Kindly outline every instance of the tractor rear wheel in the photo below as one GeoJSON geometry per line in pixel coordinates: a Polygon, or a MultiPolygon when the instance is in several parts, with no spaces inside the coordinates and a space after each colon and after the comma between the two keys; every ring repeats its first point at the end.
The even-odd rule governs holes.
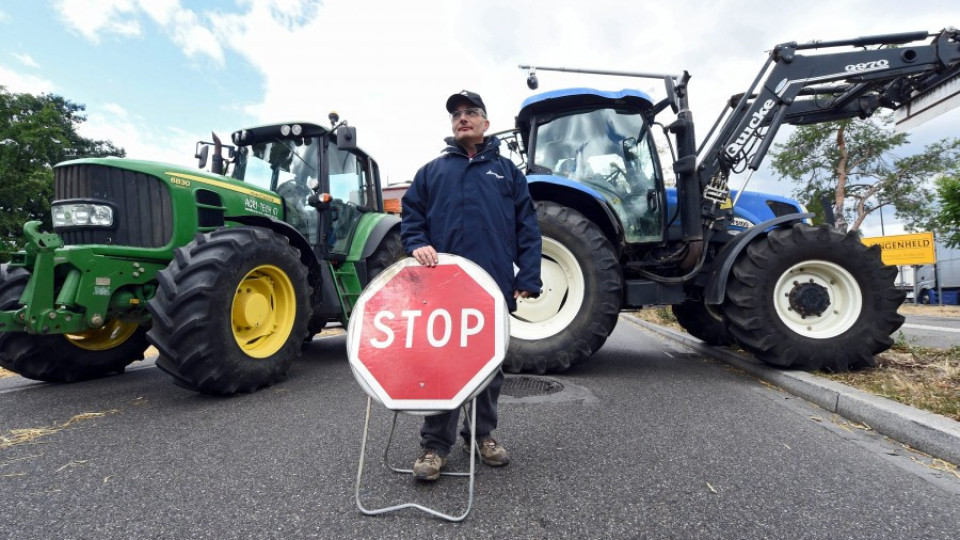
{"type": "Polygon", "coordinates": [[[559,372],[587,359],[603,345],[617,323],[622,300],[623,280],[620,266],[612,245],[597,226],[576,210],[548,201],[542,201],[535,204],[543,241],[541,269],[543,288],[540,298],[520,299],[511,320],[509,349],[503,367],[510,372],[559,372]]]}
{"type": "MultiPolygon", "coordinates": [[[[402,259],[405,255],[398,230],[392,230],[386,234],[372,254],[366,259],[367,277],[368,283],[389,266],[402,259]]],[[[321,331],[327,324],[329,316],[314,309],[314,313],[309,322],[309,331],[307,339],[307,344],[311,341],[313,336],[321,331]]],[[[319,302],[319,296],[314,300],[319,302]]]]}
{"type": "Polygon", "coordinates": [[[707,345],[716,346],[722,346],[733,345],[735,341],[727,329],[722,316],[718,312],[721,306],[710,306],[701,301],[685,301],[680,304],[672,305],[672,311],[679,325],[685,329],[689,334],[701,340],[707,345]]]}
{"type": "Polygon", "coordinates": [[[399,233],[399,230],[392,230],[384,237],[375,251],[367,258],[367,273],[368,283],[384,270],[388,267],[402,259],[405,255],[399,233]]]}
{"type": "Polygon", "coordinates": [[[177,383],[203,393],[225,395],[241,392],[250,392],[283,380],[294,358],[299,357],[311,312],[305,266],[300,261],[300,252],[290,245],[287,238],[268,229],[257,227],[232,227],[199,235],[190,243],[176,250],[174,260],[158,274],[159,287],[156,295],[147,306],[155,322],[147,337],[161,352],[156,365],[175,378],[177,383]]]}
{"type": "MultiPolygon", "coordinates": [[[[26,378],[49,382],[75,382],[123,372],[130,363],[144,358],[144,353],[148,346],[145,335],[147,330],[134,322],[128,322],[110,318],[102,327],[75,334],[34,335],[23,332],[0,332],[0,366],[26,378]]],[[[0,310],[15,309],[31,275],[21,268],[10,269],[3,264],[0,268],[0,310]]]]}
{"type": "Polygon", "coordinates": [[[790,228],[776,229],[752,242],[735,262],[727,288],[723,312],[730,332],[742,347],[764,362],[783,367],[840,372],[873,365],[873,356],[889,348],[893,343],[892,334],[903,324],[904,318],[896,312],[906,294],[895,287],[896,268],[883,265],[879,247],[866,247],[854,233],[844,234],[826,225],[816,227],[797,223],[790,228]]]}

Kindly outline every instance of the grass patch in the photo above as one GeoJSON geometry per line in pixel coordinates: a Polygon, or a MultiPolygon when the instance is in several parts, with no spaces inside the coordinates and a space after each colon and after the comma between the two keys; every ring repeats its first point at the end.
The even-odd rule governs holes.
{"type": "Polygon", "coordinates": [[[659,306],[646,308],[637,311],[631,314],[638,318],[657,325],[664,326],[679,331],[685,331],[679,324],[670,307],[663,307],[659,306]]]}
{"type": "Polygon", "coordinates": [[[960,347],[941,349],[909,345],[903,337],[901,332],[893,348],[874,357],[877,366],[852,372],[832,374],[818,372],[817,375],[853,386],[868,392],[960,421],[960,347]]]}

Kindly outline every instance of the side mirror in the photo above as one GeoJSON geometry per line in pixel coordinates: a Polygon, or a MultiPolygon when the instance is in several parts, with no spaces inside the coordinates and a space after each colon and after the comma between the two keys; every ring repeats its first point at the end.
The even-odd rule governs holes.
{"type": "Polygon", "coordinates": [[[194,157],[199,159],[198,168],[203,169],[205,168],[207,163],[209,152],[209,146],[198,141],[197,146],[197,150],[194,157]]]}
{"type": "Polygon", "coordinates": [[[337,139],[337,146],[341,149],[348,150],[357,148],[356,139],[356,128],[352,126],[348,126],[344,125],[339,127],[336,131],[337,139]]]}

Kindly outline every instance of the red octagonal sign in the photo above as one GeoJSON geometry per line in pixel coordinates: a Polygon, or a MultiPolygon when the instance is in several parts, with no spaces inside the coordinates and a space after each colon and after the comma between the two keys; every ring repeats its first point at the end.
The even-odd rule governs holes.
{"type": "Polygon", "coordinates": [[[497,372],[504,358],[508,344],[509,320],[506,303],[495,281],[476,264],[459,256],[440,254],[437,267],[424,267],[410,257],[387,268],[366,287],[354,307],[349,325],[347,345],[351,368],[355,377],[366,392],[390,409],[417,412],[432,412],[455,409],[481,391],[497,372]]]}

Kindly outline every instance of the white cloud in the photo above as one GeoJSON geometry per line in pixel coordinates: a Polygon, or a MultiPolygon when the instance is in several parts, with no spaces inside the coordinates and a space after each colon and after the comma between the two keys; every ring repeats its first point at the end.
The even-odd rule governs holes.
{"type": "Polygon", "coordinates": [[[201,17],[194,12],[181,6],[179,0],[138,0],[139,7],[156,23],[166,32],[170,35],[171,39],[188,57],[207,56],[217,64],[222,66],[224,62],[223,49],[211,29],[216,25],[215,15],[208,13],[201,17]]]}
{"type": "MultiPolygon", "coordinates": [[[[530,95],[517,64],[526,63],[631,71],[678,73],[689,69],[691,105],[700,138],[704,137],[730,95],[746,91],[774,44],[789,41],[833,40],[864,35],[921,30],[936,31],[948,24],[960,25],[960,6],[953,0],[931,0],[906,11],[899,0],[854,0],[826,5],[818,0],[798,0],[767,9],[751,0],[719,0],[708,4],[694,0],[625,3],[620,0],[552,0],[484,0],[482,5],[436,0],[394,2],[355,0],[247,0],[212,11],[190,10],[178,0],[61,0],[56,4],[68,21],[91,40],[107,34],[139,35],[140,25],[152,20],[189,58],[208,58],[229,71],[227,52],[236,54],[262,74],[262,95],[251,102],[224,105],[219,134],[243,127],[229,123],[239,109],[262,122],[305,120],[323,122],[333,108],[359,130],[359,143],[377,158],[385,175],[394,183],[411,178],[417,168],[437,153],[450,130],[442,104],[448,94],[466,88],[482,93],[490,111],[493,131],[511,128],[521,101],[530,95]]],[[[540,72],[541,91],[573,86],[590,86],[609,89],[632,87],[650,92],[656,100],[663,96],[663,86],[657,81],[540,72]]],[[[918,131],[917,139],[955,135],[956,112],[951,122],[932,123],[918,131]]],[[[750,187],[788,194],[793,188],[757,173],[750,187]]],[[[129,135],[151,134],[126,147],[149,149],[149,140],[163,141],[162,134],[131,128],[129,135]]],[[[187,154],[182,149],[154,152],[154,156],[187,154]]]]}
{"type": "MultiPolygon", "coordinates": [[[[960,25],[960,8],[948,0],[935,0],[923,9],[888,17],[866,17],[864,13],[887,13],[899,6],[898,0],[860,1],[831,4],[802,0],[764,11],[750,0],[726,0],[707,5],[691,0],[662,4],[644,2],[555,0],[549,4],[527,0],[485,0],[481,11],[471,4],[434,0],[371,3],[362,1],[330,0],[322,4],[314,19],[305,19],[299,26],[278,15],[277,2],[248,2],[246,13],[222,16],[216,32],[224,47],[240,54],[264,75],[263,98],[246,109],[265,123],[295,118],[323,120],[328,110],[335,109],[359,129],[359,143],[380,161],[382,169],[394,182],[411,178],[417,167],[436,154],[449,130],[442,104],[447,95],[466,87],[482,94],[490,109],[492,130],[511,128],[521,100],[530,95],[517,64],[532,63],[629,71],[678,73],[685,69],[691,71],[691,106],[702,138],[731,95],[745,91],[775,44],[787,41],[825,40],[917,29],[939,30],[945,21],[960,25]]],[[[661,83],[635,79],[541,73],[541,91],[574,85],[607,88],[641,87],[658,99],[664,95],[661,83]]],[[[775,191],[786,194],[790,186],[783,185],[775,191]]]]}
{"type": "Polygon", "coordinates": [[[335,110],[359,130],[359,143],[380,161],[386,174],[397,181],[412,177],[416,167],[438,151],[449,129],[442,103],[451,92],[467,87],[481,88],[483,70],[479,61],[468,54],[456,40],[452,3],[416,1],[399,4],[378,4],[375,10],[356,2],[334,0],[325,3],[314,19],[304,18],[291,30],[288,18],[277,18],[271,3],[252,3],[248,13],[223,18],[217,32],[227,47],[241,55],[263,74],[263,98],[246,109],[264,123],[295,119],[326,123],[327,112],[335,110]]]}
{"type": "Polygon", "coordinates": [[[174,39],[188,57],[194,57],[200,55],[208,56],[219,65],[224,65],[223,50],[212,32],[207,28],[197,23],[196,17],[192,13],[184,12],[177,16],[178,22],[173,25],[172,31],[174,39]]]}
{"type": "Polygon", "coordinates": [[[141,34],[140,24],[135,18],[135,8],[133,0],[57,0],[54,4],[54,8],[68,27],[79,33],[92,42],[99,43],[101,34],[114,34],[125,37],[137,36],[141,34]]]}
{"type": "Polygon", "coordinates": [[[171,127],[152,127],[146,119],[128,111],[117,103],[106,103],[95,107],[88,107],[86,113],[87,121],[79,125],[78,132],[84,137],[97,140],[108,140],[125,149],[128,158],[156,161],[191,167],[196,167],[196,162],[193,158],[196,135],[171,127]]]}
{"type": "Polygon", "coordinates": [[[51,93],[56,92],[56,86],[50,80],[37,76],[24,74],[0,65],[0,85],[4,86],[8,92],[15,93],[28,93],[32,94],[51,93]]]}
{"type": "Polygon", "coordinates": [[[223,50],[210,28],[216,24],[209,14],[201,18],[194,12],[181,6],[179,0],[57,0],[55,7],[67,26],[93,42],[99,43],[102,35],[116,35],[122,37],[139,37],[143,34],[142,24],[144,16],[158,25],[188,57],[207,56],[219,65],[224,65],[223,50]]]}
{"type": "Polygon", "coordinates": [[[24,54],[12,53],[15,58],[22,64],[28,67],[33,68],[40,68],[39,64],[28,54],[24,54]]]}
{"type": "Polygon", "coordinates": [[[160,25],[164,26],[173,22],[177,14],[183,10],[179,0],[162,0],[142,1],[138,0],[137,4],[146,14],[160,25]]]}

